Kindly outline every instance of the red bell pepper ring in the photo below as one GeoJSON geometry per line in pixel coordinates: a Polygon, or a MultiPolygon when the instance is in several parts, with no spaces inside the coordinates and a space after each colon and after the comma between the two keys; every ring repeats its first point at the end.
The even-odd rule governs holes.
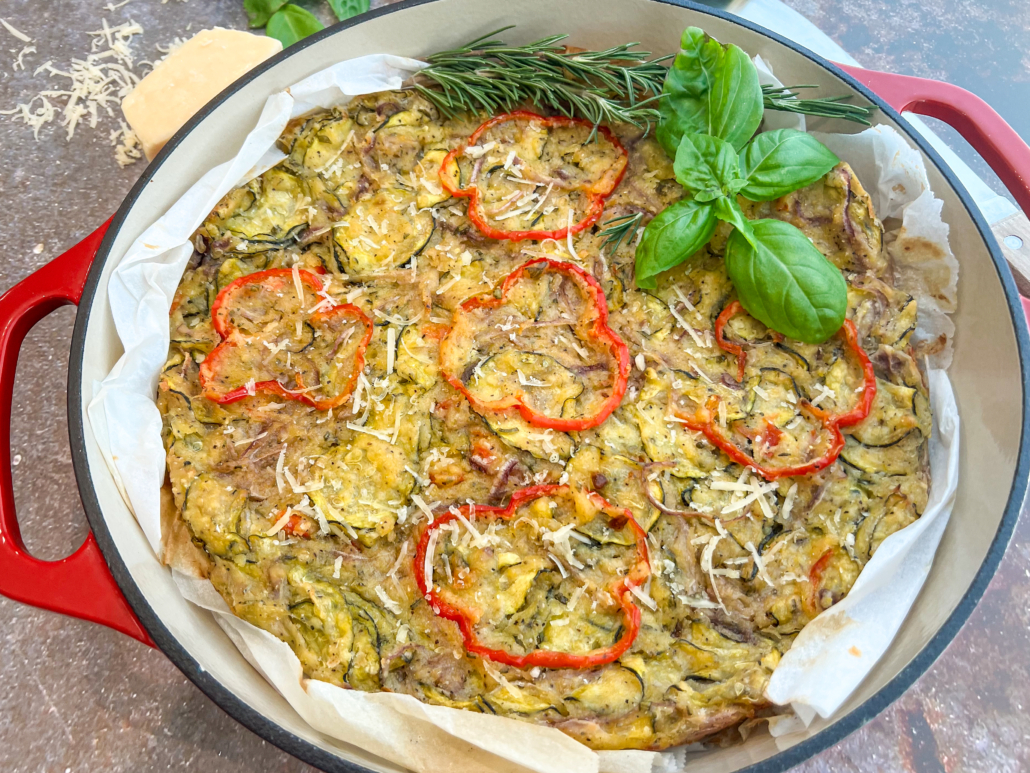
{"type": "Polygon", "coordinates": [[[516,409],[526,421],[535,426],[566,432],[588,429],[599,425],[619,406],[626,390],[631,366],[628,347],[608,324],[608,311],[606,298],[602,287],[595,278],[576,265],[544,258],[537,258],[522,265],[504,279],[499,297],[491,294],[475,296],[466,300],[459,306],[451,329],[440,345],[441,372],[450,384],[464,395],[472,406],[480,411],[508,412],[516,409]],[[614,376],[610,395],[593,414],[573,419],[549,416],[533,410],[523,399],[522,393],[507,396],[499,400],[480,400],[459,377],[463,367],[456,371],[451,366],[462,363],[457,341],[465,335],[474,341],[473,314],[477,309],[491,309],[504,305],[509,292],[523,277],[530,268],[543,265],[546,271],[562,272],[577,282],[590,299],[596,314],[590,334],[605,343],[615,362],[617,370],[614,376]]]}
{"type": "Polygon", "coordinates": [[[351,373],[343,388],[335,397],[321,400],[313,398],[306,389],[299,371],[296,372],[297,389],[288,389],[279,379],[259,381],[229,389],[219,382],[233,355],[238,356],[239,348],[248,345],[249,337],[241,332],[230,319],[234,298],[258,285],[257,290],[271,294],[269,303],[274,307],[283,290],[294,290],[296,280],[311,289],[314,296],[323,291],[324,285],[312,271],[282,268],[263,271],[239,277],[220,291],[212,307],[212,325],[223,341],[200,364],[199,378],[205,397],[220,404],[234,403],[258,392],[275,394],[285,399],[299,401],[321,410],[336,408],[348,399],[364,366],[364,355],[374,330],[372,321],[357,306],[342,303],[313,313],[306,320],[314,326],[345,317],[351,317],[364,327],[365,333],[358,343],[351,373]]]}
{"type": "Polygon", "coordinates": [[[500,115],[489,120],[475,130],[469,139],[447,154],[440,166],[439,178],[444,188],[451,196],[469,199],[468,217],[481,233],[492,239],[518,241],[526,240],[563,239],[570,233],[579,233],[595,223],[603,212],[605,201],[622,181],[628,167],[628,153],[617,138],[607,127],[597,126],[596,131],[622,155],[621,167],[614,177],[606,175],[597,182],[585,188],[578,188],[587,195],[588,203],[585,216],[577,222],[555,230],[545,231],[532,230],[508,231],[498,229],[487,223],[487,215],[482,205],[480,188],[474,183],[465,188],[455,184],[457,159],[468,147],[477,145],[482,135],[500,124],[510,121],[531,121],[545,127],[562,126],[582,126],[594,130],[595,125],[582,119],[561,116],[545,117],[529,111],[522,110],[500,115]]]}
{"type": "MultiPolygon", "coordinates": [[[[623,634],[611,646],[580,654],[540,649],[517,655],[483,645],[475,633],[476,615],[471,611],[451,603],[441,597],[438,585],[428,586],[425,569],[429,541],[432,534],[446,524],[459,518],[454,512],[449,511],[440,515],[424,528],[417,546],[414,561],[414,572],[417,585],[435,613],[458,624],[467,651],[493,661],[518,668],[544,667],[553,668],[588,669],[615,661],[631,647],[639,632],[641,621],[640,609],[633,603],[631,587],[640,588],[651,575],[646,534],[627,509],[615,507],[594,491],[585,495],[601,510],[615,513],[633,530],[638,558],[636,564],[625,575],[614,580],[608,590],[617,601],[624,615],[623,634]]],[[[561,485],[540,485],[517,490],[506,507],[467,505],[457,510],[464,518],[485,516],[506,520],[511,518],[521,506],[536,499],[571,492],[570,486],[561,485]]]]}
{"type": "MultiPolygon", "coordinates": [[[[842,414],[832,414],[806,401],[800,402],[800,408],[819,420],[829,436],[827,450],[818,457],[801,465],[771,468],[763,466],[735,443],[715,422],[719,397],[714,395],[692,415],[676,414],[677,418],[690,429],[701,432],[735,462],[753,469],[769,481],[812,474],[826,468],[836,461],[845,444],[841,428],[858,424],[869,415],[877,390],[876,379],[872,363],[858,342],[857,330],[852,320],[845,320],[840,332],[863,369],[862,397],[852,409],[842,414]]],[[[738,301],[726,307],[719,318],[722,325],[717,324],[716,337],[723,349],[737,356],[739,373],[738,381],[742,381],[746,355],[741,347],[723,340],[722,330],[727,320],[742,310],[738,301]]],[[[773,441],[769,445],[775,448],[783,432],[773,426],[763,436],[773,441]]]]}
{"type": "Polygon", "coordinates": [[[830,549],[823,553],[810,569],[809,576],[808,592],[804,602],[806,609],[813,617],[822,611],[818,602],[818,598],[823,574],[834,554],[834,550],[830,549]]]}

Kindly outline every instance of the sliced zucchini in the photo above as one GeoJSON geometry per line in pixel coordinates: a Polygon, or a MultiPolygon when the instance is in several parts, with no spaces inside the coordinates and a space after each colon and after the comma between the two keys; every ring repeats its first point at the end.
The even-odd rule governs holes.
{"type": "Polygon", "coordinates": [[[875,447],[863,445],[852,436],[847,436],[845,446],[841,453],[840,457],[847,465],[869,475],[885,474],[890,475],[911,475],[919,471],[921,458],[920,449],[923,439],[921,432],[913,429],[893,443],[885,446],[875,447]]]}
{"type": "Polygon", "coordinates": [[[308,190],[302,179],[276,166],[250,183],[254,197],[250,205],[235,212],[223,222],[225,230],[239,241],[233,248],[236,252],[253,253],[282,248],[295,243],[300,234],[307,230],[310,216],[307,206],[301,206],[307,199],[308,190]]]}
{"type": "Polygon", "coordinates": [[[324,487],[307,494],[329,521],[346,525],[359,531],[359,538],[363,544],[369,545],[392,531],[397,517],[398,505],[390,505],[391,501],[405,502],[414,484],[414,479],[404,468],[410,464],[408,457],[400,448],[376,437],[356,433],[349,449],[343,445],[332,448],[322,459],[324,487]]]}
{"type": "Polygon", "coordinates": [[[351,614],[354,629],[353,652],[346,675],[347,683],[357,689],[369,692],[378,691],[380,684],[380,652],[381,640],[376,622],[367,610],[348,602],[348,609],[351,614]]]}
{"type": "Polygon", "coordinates": [[[512,693],[507,687],[501,686],[488,694],[487,698],[490,704],[505,711],[520,714],[534,714],[551,709],[561,712],[549,699],[537,694],[533,687],[519,687],[517,695],[512,693]]]}
{"type": "Polygon", "coordinates": [[[420,125],[423,120],[422,114],[411,110],[404,110],[391,116],[375,129],[376,133],[390,129],[395,129],[401,127],[412,127],[420,125]]]}
{"type": "Polygon", "coordinates": [[[438,341],[425,337],[423,328],[418,325],[407,325],[400,335],[397,347],[395,368],[399,376],[427,389],[436,384],[439,378],[438,341]]]}
{"type": "Polygon", "coordinates": [[[289,615],[295,631],[294,648],[309,674],[329,675],[329,681],[340,684],[353,659],[356,640],[356,629],[349,606],[339,591],[330,584],[316,577],[300,564],[291,564],[286,572],[287,580],[296,600],[290,607],[289,615]]]}
{"type": "Polygon", "coordinates": [[[424,173],[424,181],[420,181],[419,189],[416,198],[416,204],[419,209],[429,208],[449,199],[450,195],[440,182],[439,175],[442,162],[447,155],[447,151],[441,150],[428,150],[423,156],[419,163],[421,169],[424,173]]]}
{"type": "Polygon", "coordinates": [[[894,494],[870,513],[861,523],[855,534],[854,550],[856,555],[864,559],[871,558],[880,545],[887,537],[914,522],[919,516],[913,503],[901,494],[894,494]]]}
{"type": "Polygon", "coordinates": [[[505,616],[512,616],[525,605],[527,595],[536,577],[546,566],[546,562],[539,557],[529,556],[516,564],[507,566],[501,570],[496,593],[500,609],[505,616]]]}
{"type": "Polygon", "coordinates": [[[402,188],[382,189],[370,199],[362,202],[352,209],[345,220],[333,228],[333,236],[337,249],[337,259],[344,273],[363,274],[403,266],[427,247],[436,227],[431,211],[416,211],[414,195],[402,188]]]}
{"type": "Polygon", "coordinates": [[[350,138],[355,128],[354,124],[348,117],[338,117],[333,120],[320,124],[317,129],[308,135],[303,157],[303,167],[311,172],[322,173],[341,156],[344,151],[344,145],[350,138]]]}
{"type": "Polygon", "coordinates": [[[423,682],[419,682],[418,686],[426,702],[451,708],[475,711],[483,711],[475,700],[456,700],[450,697],[441,690],[430,684],[423,682]]]}
{"type": "Polygon", "coordinates": [[[613,664],[605,668],[600,677],[573,691],[567,699],[576,702],[585,709],[594,714],[609,715],[626,713],[639,704],[643,697],[642,684],[637,674],[621,665],[613,664]]]}
{"type": "Polygon", "coordinates": [[[507,349],[490,357],[468,373],[465,381],[473,395],[482,401],[492,403],[514,396],[520,397],[522,402],[534,412],[557,418],[563,415],[566,408],[574,408],[575,400],[583,391],[583,386],[575,374],[548,355],[511,349],[507,349]]]}
{"type": "Polygon", "coordinates": [[[202,474],[193,480],[185,495],[182,510],[182,515],[194,536],[203,542],[206,549],[218,556],[227,557],[248,550],[248,544],[238,533],[241,518],[247,499],[247,493],[232,487],[206,474],[202,474]]]}
{"type": "Polygon", "coordinates": [[[482,415],[490,429],[508,445],[528,452],[538,459],[550,461],[556,463],[563,460],[568,460],[573,450],[573,442],[568,434],[549,429],[542,429],[529,424],[517,413],[504,413],[485,411],[482,415]]]}
{"type": "Polygon", "coordinates": [[[908,387],[877,379],[877,392],[869,416],[862,422],[851,429],[851,435],[860,443],[869,447],[886,447],[898,442],[911,431],[919,426],[915,402],[916,390],[908,387]]]}

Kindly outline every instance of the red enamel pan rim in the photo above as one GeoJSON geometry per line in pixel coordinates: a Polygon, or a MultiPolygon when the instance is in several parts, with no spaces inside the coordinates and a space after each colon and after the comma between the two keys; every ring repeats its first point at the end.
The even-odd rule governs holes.
{"type": "MultiPolygon", "coordinates": [[[[290,732],[242,701],[213,675],[205,671],[170,632],[135,583],[113,541],[92,482],[86,451],[81,375],[83,367],[86,327],[103,269],[116,235],[128,212],[173,149],[232,93],[288,57],[301,55],[308,46],[365,21],[426,4],[434,0],[406,0],[327,29],[277,55],[223,91],[177,133],[136,184],[117,213],[90,269],[75,322],[69,370],[68,408],[73,463],[85,511],[94,536],[118,586],[151,639],[195,685],[231,716],[272,744],[325,771],[351,773],[367,769],[344,760],[290,732]]],[[[1026,443],[1030,426],[1030,402],[1024,387],[1022,434],[1014,479],[1002,520],[984,561],[959,605],[932,639],[898,675],[867,701],[810,739],[744,769],[748,773],[780,773],[808,759],[862,726],[897,699],[933,663],[972,612],[998,567],[1017,520],[1030,466],[1030,449],[1026,443]]],[[[1019,296],[1004,259],[989,228],[961,183],[927,142],[896,111],[847,72],[810,51],[770,31],[723,12],[700,6],[688,0],[651,0],[658,3],[682,7],[710,17],[722,19],[769,38],[820,65],[879,108],[897,123],[938,169],[958,195],[987,246],[1004,290],[1016,336],[1024,384],[1029,380],[1030,344],[1019,296]]]]}

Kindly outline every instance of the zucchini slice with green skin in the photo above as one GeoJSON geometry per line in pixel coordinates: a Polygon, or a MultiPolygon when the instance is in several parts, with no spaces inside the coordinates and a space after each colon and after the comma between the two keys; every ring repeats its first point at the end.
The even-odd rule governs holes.
{"type": "Polygon", "coordinates": [[[431,388],[439,379],[438,342],[426,334],[430,332],[423,326],[413,324],[405,326],[398,338],[395,369],[398,375],[426,389],[431,388]]]}
{"type": "Polygon", "coordinates": [[[221,557],[230,557],[236,553],[249,550],[248,544],[238,533],[241,518],[247,499],[247,493],[229,486],[205,473],[193,480],[185,494],[182,509],[183,518],[196,538],[202,541],[210,552],[221,557]]]}
{"type": "Polygon", "coordinates": [[[860,443],[868,447],[888,447],[898,442],[913,430],[919,428],[919,420],[916,413],[916,389],[877,379],[877,393],[869,416],[862,422],[851,429],[850,434],[860,443]]]}
{"type": "Polygon", "coordinates": [[[500,708],[504,711],[524,715],[536,714],[550,710],[554,711],[561,715],[567,715],[568,711],[557,706],[550,700],[535,694],[532,687],[520,687],[516,696],[506,687],[502,686],[487,694],[487,699],[494,709],[500,708]]]}
{"type": "Polygon", "coordinates": [[[333,228],[333,237],[337,250],[337,260],[342,273],[360,275],[401,267],[420,254],[428,245],[435,231],[435,222],[431,212],[417,210],[413,194],[401,188],[383,189],[370,199],[360,202],[350,211],[345,219],[333,228]]]}
{"type": "Polygon", "coordinates": [[[492,432],[513,448],[527,451],[536,458],[554,463],[568,460],[574,451],[573,441],[567,433],[535,427],[527,422],[518,414],[510,414],[486,411],[481,415],[492,432]]]}
{"type": "MultiPolygon", "coordinates": [[[[419,189],[416,196],[416,204],[419,209],[424,209],[438,205],[452,197],[439,181],[439,177],[441,165],[447,154],[447,150],[435,149],[426,151],[419,163],[420,171],[425,171],[425,176],[419,182],[419,189]]],[[[453,165],[452,170],[458,168],[453,165]]]]}
{"type": "Polygon", "coordinates": [[[378,438],[363,434],[358,434],[346,444],[333,448],[321,458],[323,487],[307,494],[330,523],[344,524],[358,531],[358,539],[367,547],[393,530],[397,517],[397,507],[390,501],[405,501],[414,486],[414,479],[404,468],[411,465],[408,457],[401,448],[378,438]]]}
{"type": "Polygon", "coordinates": [[[283,248],[296,243],[299,237],[309,226],[310,214],[307,206],[301,206],[302,201],[307,199],[307,187],[301,178],[282,169],[274,168],[250,183],[254,198],[248,207],[238,209],[221,224],[215,225],[234,239],[231,251],[250,254],[283,248]]]}
{"type": "Polygon", "coordinates": [[[578,703],[580,708],[592,714],[605,715],[616,715],[628,712],[640,703],[643,698],[643,689],[639,676],[629,669],[622,667],[607,669],[600,678],[574,690],[566,700],[578,703]]]}
{"type": "MultiPolygon", "coordinates": [[[[348,141],[354,139],[350,136],[355,130],[355,125],[349,118],[341,116],[320,124],[315,131],[309,131],[303,142],[297,145],[291,155],[291,161],[297,154],[297,150],[303,149],[303,157],[300,167],[306,170],[322,174],[339,160],[345,151],[345,142],[350,147],[354,147],[348,141]]],[[[331,189],[335,190],[340,186],[338,181],[331,189]]]]}
{"type": "Polygon", "coordinates": [[[496,402],[502,400],[514,390],[525,394],[523,400],[535,413],[562,416],[566,406],[583,392],[584,386],[575,374],[548,355],[511,349],[507,349],[490,357],[462,374],[465,383],[483,402],[496,402]]]}
{"type": "Polygon", "coordinates": [[[854,468],[868,475],[909,475],[917,473],[921,465],[919,451],[923,441],[922,433],[917,430],[912,430],[891,444],[879,447],[867,446],[860,443],[852,436],[846,436],[845,448],[841,451],[840,458],[854,468]]]}

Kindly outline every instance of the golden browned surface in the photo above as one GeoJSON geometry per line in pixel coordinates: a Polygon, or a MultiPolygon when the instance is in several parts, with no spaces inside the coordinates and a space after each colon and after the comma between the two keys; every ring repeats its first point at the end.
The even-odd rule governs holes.
{"type": "MultiPolygon", "coordinates": [[[[768,419],[802,452],[811,430],[797,403],[807,399],[830,411],[846,411],[856,401],[862,373],[837,336],[819,346],[780,339],[744,315],[728,327],[750,354],[744,383],[736,383],[736,361],[713,344],[713,321],[734,296],[722,264],[723,230],[695,260],[663,276],[654,295],[635,289],[632,244],[605,256],[594,228],[570,240],[514,243],[485,239],[468,223],[465,200],[446,199],[435,173],[444,154],[472,133],[476,122],[443,122],[418,98],[394,93],[359,99],[345,110],[297,122],[281,141],[290,158],[224,200],[201,229],[170,320],[172,345],[159,390],[172,492],[193,539],[210,556],[210,578],[237,614],[291,644],[309,676],[356,689],[402,691],[425,701],[555,726],[594,748],[659,748],[698,740],[766,709],[763,690],[782,653],[811,617],[842,598],[883,539],[920,516],[927,498],[926,445],[930,424],[927,390],[909,346],[917,304],[893,288],[880,225],[859,182],[843,163],[812,187],[750,213],[793,221],[843,271],[849,285],[849,311],[880,378],[872,416],[849,431],[841,459],[817,475],[765,484],[672,416],[718,395],[727,425],[750,431],[768,419]],[[617,663],[591,670],[515,669],[467,655],[457,625],[434,614],[413,583],[413,549],[429,515],[462,504],[501,505],[520,487],[561,482],[629,509],[648,534],[653,579],[638,603],[644,624],[633,646],[617,663]],[[533,427],[513,413],[479,415],[439,374],[439,344],[462,300],[494,289],[513,269],[541,255],[582,266],[605,288],[612,327],[628,346],[634,364],[621,406],[599,427],[571,434],[533,427]],[[219,289],[244,273],[291,266],[327,271],[329,297],[359,306],[377,324],[354,398],[332,413],[265,393],[222,407],[201,396],[198,365],[219,341],[209,314],[219,289]],[[286,507],[299,515],[299,535],[275,531],[286,507]],[[821,557],[821,578],[808,576],[821,557]]],[[[595,586],[607,535],[591,534],[522,553],[460,531],[446,535],[448,561],[471,572],[464,580],[504,602],[491,606],[498,638],[536,631],[536,647],[580,651],[604,641],[583,600],[595,586]]],[[[537,371],[520,374],[514,365],[489,372],[510,385],[571,393],[591,382],[581,350],[592,353],[573,324],[544,337],[526,319],[510,330],[509,358],[531,339],[537,371]]],[[[608,202],[604,219],[638,211],[653,215],[682,195],[668,160],[653,140],[619,129],[629,154],[629,173],[608,202]]],[[[539,209],[553,219],[568,202],[553,191],[539,209]]],[[[535,536],[525,525],[516,537],[494,530],[512,546],[535,536]]],[[[285,328],[270,344],[296,344],[285,328]]],[[[281,310],[271,305],[256,311],[274,321],[281,310]]],[[[562,301],[555,291],[538,302],[548,308],[562,301]]],[[[589,145],[574,150],[588,166],[589,145]]],[[[282,306],[296,308],[287,286],[282,306]]]]}

